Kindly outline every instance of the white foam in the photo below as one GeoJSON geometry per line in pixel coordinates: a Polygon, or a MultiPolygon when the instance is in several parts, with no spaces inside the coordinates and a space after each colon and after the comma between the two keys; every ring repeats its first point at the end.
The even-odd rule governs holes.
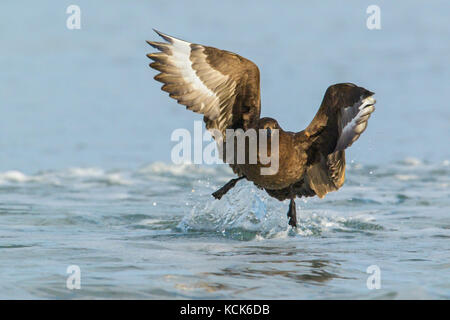
{"type": "Polygon", "coordinates": [[[99,182],[104,182],[111,185],[131,185],[132,183],[132,181],[125,179],[121,174],[117,173],[110,173],[112,174],[107,174],[100,177],[98,179],[99,182]]]}
{"type": "Polygon", "coordinates": [[[414,180],[418,179],[418,176],[414,175],[402,174],[398,174],[394,175],[395,178],[402,181],[407,181],[414,180]]]}
{"type": "Polygon", "coordinates": [[[402,162],[407,165],[412,166],[418,166],[423,164],[422,161],[416,158],[412,157],[409,157],[405,158],[402,162]]]}
{"type": "Polygon", "coordinates": [[[11,170],[13,171],[7,171],[3,173],[0,174],[0,181],[3,180],[9,181],[12,182],[25,182],[29,180],[29,176],[28,178],[26,175],[19,171],[11,170]]]}
{"type": "Polygon", "coordinates": [[[102,169],[96,168],[69,168],[66,175],[73,177],[78,177],[82,178],[91,177],[99,177],[104,175],[104,171],[102,169]]]}
{"type": "Polygon", "coordinates": [[[202,166],[190,163],[186,163],[178,165],[173,164],[169,164],[162,162],[156,162],[148,165],[138,170],[138,173],[147,175],[150,174],[169,174],[177,176],[192,174],[198,174],[217,175],[217,167],[212,167],[202,166]]]}
{"type": "Polygon", "coordinates": [[[121,173],[115,172],[109,173],[105,173],[104,170],[96,168],[71,168],[61,171],[50,171],[38,173],[34,175],[27,175],[19,171],[13,170],[0,173],[0,184],[13,183],[38,183],[58,185],[67,184],[66,180],[76,180],[78,183],[81,178],[81,183],[104,183],[112,185],[128,185],[132,184],[132,181],[123,177],[121,173]]]}

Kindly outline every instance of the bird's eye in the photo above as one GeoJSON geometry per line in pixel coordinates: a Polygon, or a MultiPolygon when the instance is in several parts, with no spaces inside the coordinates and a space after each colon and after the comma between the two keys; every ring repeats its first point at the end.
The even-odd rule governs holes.
{"type": "Polygon", "coordinates": [[[267,132],[267,135],[270,136],[271,136],[272,132],[270,127],[268,127],[266,128],[267,132]]]}

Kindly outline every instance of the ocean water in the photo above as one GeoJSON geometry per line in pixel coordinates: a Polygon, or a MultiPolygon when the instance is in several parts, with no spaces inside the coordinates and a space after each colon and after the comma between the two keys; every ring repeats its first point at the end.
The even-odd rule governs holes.
{"type": "Polygon", "coordinates": [[[271,1],[227,2],[197,1],[185,2],[141,1],[45,1],[25,6],[13,0],[0,3],[0,36],[3,50],[0,55],[0,298],[22,299],[133,299],[403,299],[450,299],[450,148],[450,112],[446,100],[450,79],[450,28],[448,20],[449,1],[360,1],[305,3],[290,0],[278,5],[271,1]],[[225,165],[176,165],[171,162],[171,132],[179,127],[193,131],[194,122],[202,117],[184,110],[160,90],[145,54],[152,51],[144,41],[157,38],[151,28],[188,40],[234,51],[256,62],[261,70],[262,115],[276,118],[285,130],[301,131],[315,114],[328,84],[351,81],[376,93],[377,104],[366,131],[347,152],[347,181],[340,190],[323,198],[296,199],[299,228],[295,231],[286,226],[288,203],[275,200],[243,180],[218,202],[209,195],[234,176],[225,165]],[[81,30],[66,29],[66,8],[72,3],[81,6],[81,30]],[[373,3],[381,6],[381,30],[366,29],[367,7],[373,3]],[[81,289],[67,289],[67,267],[76,264],[81,270],[81,289]],[[368,289],[368,266],[379,267],[381,289],[368,289]]]}
{"type": "Polygon", "coordinates": [[[171,299],[177,298],[210,299],[232,298],[246,299],[383,298],[449,298],[450,287],[449,258],[450,222],[448,217],[450,163],[429,164],[413,158],[387,166],[366,166],[354,163],[349,166],[347,184],[338,192],[330,194],[324,199],[297,200],[299,227],[297,232],[288,227],[286,215],[288,203],[274,200],[248,182],[241,182],[220,201],[214,200],[210,194],[233,175],[226,167],[209,168],[193,165],[176,166],[156,162],[133,170],[104,170],[100,168],[71,168],[59,171],[42,171],[30,176],[12,170],[0,174],[0,202],[1,298],[128,298],[171,299]],[[66,270],[69,265],[79,265],[81,272],[81,290],[66,289],[66,270]],[[377,265],[381,272],[381,290],[368,290],[366,268],[377,265]]]}

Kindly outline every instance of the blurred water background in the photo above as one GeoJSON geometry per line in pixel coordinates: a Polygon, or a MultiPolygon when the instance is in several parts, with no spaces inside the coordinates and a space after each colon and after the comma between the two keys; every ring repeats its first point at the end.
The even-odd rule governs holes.
{"type": "Polygon", "coordinates": [[[0,258],[0,298],[406,298],[450,298],[449,139],[450,110],[447,102],[450,80],[449,1],[333,1],[310,3],[295,1],[188,1],[78,1],[1,2],[0,6],[0,258]],[[170,163],[171,132],[178,127],[193,130],[193,121],[202,118],[170,100],[155,81],[145,54],[152,51],[145,41],[158,39],[152,28],[189,41],[233,51],[254,61],[261,69],[262,115],[276,118],[285,130],[302,130],[314,115],[329,84],[351,81],[376,93],[377,107],[364,134],[347,152],[347,182],[341,190],[320,200],[297,201],[300,223],[298,233],[286,228],[287,204],[270,198],[244,181],[218,203],[209,194],[233,176],[226,166],[177,166],[170,163]],[[72,264],[81,266],[83,289],[73,291],[66,289],[66,267],[72,264]],[[73,3],[81,7],[81,30],[66,29],[66,8],[73,3]],[[381,7],[381,30],[366,29],[367,7],[373,3],[381,7]],[[382,273],[382,289],[367,290],[367,266],[378,265],[382,273]]]}

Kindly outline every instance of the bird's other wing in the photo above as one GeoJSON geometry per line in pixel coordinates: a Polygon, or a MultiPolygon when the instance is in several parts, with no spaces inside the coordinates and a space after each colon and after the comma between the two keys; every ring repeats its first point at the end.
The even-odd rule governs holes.
{"type": "Polygon", "coordinates": [[[341,151],[351,146],[353,142],[357,140],[367,127],[368,120],[371,114],[375,109],[374,105],[376,101],[373,97],[374,93],[350,83],[343,83],[330,86],[327,90],[323,100],[321,106],[310,124],[305,130],[306,136],[317,136],[315,148],[321,151],[326,155],[337,151],[341,151]]]}
{"type": "Polygon", "coordinates": [[[322,198],[328,192],[337,190],[343,185],[345,178],[345,149],[352,145],[359,137],[366,128],[369,117],[374,110],[375,99],[372,97],[374,93],[350,83],[344,83],[331,86],[326,91],[322,104],[310,125],[305,130],[305,134],[313,141],[308,152],[308,164],[304,178],[304,184],[322,198]]]}
{"type": "Polygon", "coordinates": [[[225,138],[225,130],[241,128],[245,130],[254,126],[260,118],[260,80],[258,67],[252,62],[234,53],[198,44],[194,44],[154,31],[167,42],[160,42],[146,41],[153,47],[160,51],[146,55],[154,61],[149,66],[161,72],[153,78],[163,83],[162,90],[168,92],[170,97],[176,100],[190,110],[204,115],[205,126],[211,131],[216,128],[225,138]]]}

